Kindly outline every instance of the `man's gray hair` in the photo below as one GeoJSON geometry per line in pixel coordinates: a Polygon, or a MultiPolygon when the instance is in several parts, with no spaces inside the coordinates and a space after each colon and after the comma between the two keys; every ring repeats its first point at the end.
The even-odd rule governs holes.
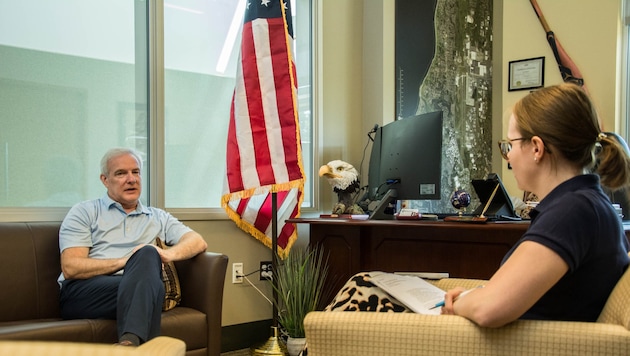
{"type": "Polygon", "coordinates": [[[108,169],[108,162],[112,159],[118,157],[122,155],[130,154],[135,158],[138,163],[140,170],[142,170],[143,161],[140,154],[135,149],[129,148],[119,147],[121,148],[113,148],[107,151],[101,160],[101,173],[106,176],[109,174],[108,169]]]}

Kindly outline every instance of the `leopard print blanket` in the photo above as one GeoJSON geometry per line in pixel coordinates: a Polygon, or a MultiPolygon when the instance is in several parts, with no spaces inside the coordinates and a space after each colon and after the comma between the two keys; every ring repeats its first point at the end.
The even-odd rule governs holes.
{"type": "Polygon", "coordinates": [[[412,312],[407,307],[371,282],[369,272],[362,272],[351,277],[341,289],[330,304],[325,309],[325,311],[362,311],[385,312],[412,312]]]}

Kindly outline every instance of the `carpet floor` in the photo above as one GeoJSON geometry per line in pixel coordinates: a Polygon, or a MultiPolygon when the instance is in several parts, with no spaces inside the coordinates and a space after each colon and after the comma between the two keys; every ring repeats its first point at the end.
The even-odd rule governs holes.
{"type": "Polygon", "coordinates": [[[224,353],[221,353],[221,356],[250,356],[250,350],[249,348],[247,349],[237,350],[224,353]]]}

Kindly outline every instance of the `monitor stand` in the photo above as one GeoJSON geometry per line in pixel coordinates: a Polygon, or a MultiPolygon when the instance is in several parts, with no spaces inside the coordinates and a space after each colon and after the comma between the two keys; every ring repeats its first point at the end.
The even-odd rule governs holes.
{"type": "Polygon", "coordinates": [[[394,213],[386,213],[386,209],[388,208],[391,203],[395,202],[397,197],[397,193],[396,189],[389,189],[385,194],[379,201],[377,205],[374,209],[369,216],[369,220],[391,220],[395,218],[394,213]]]}

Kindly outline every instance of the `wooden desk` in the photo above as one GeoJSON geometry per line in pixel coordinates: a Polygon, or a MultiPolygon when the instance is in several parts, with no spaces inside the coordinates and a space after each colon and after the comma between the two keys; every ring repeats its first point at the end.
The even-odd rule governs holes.
{"type": "MultiPolygon", "coordinates": [[[[305,223],[310,225],[310,245],[321,245],[329,254],[329,275],[335,291],[339,290],[349,277],[359,272],[377,270],[389,272],[411,271],[418,272],[447,272],[452,277],[488,279],[498,268],[504,256],[519,239],[529,226],[529,222],[491,222],[483,224],[417,220],[354,220],[306,218],[287,220],[292,223],[305,223]]],[[[630,226],[626,226],[626,234],[630,234],[630,226]]]]}

